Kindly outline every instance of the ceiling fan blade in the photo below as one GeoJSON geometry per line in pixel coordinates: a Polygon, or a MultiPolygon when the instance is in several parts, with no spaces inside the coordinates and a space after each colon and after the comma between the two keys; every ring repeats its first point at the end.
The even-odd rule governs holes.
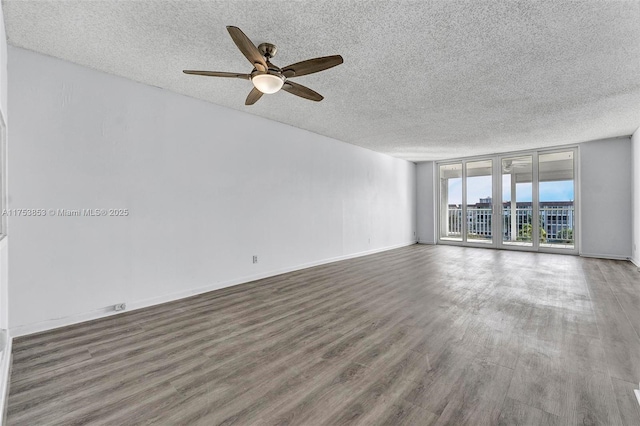
{"type": "Polygon", "coordinates": [[[253,88],[246,99],[245,104],[246,105],[252,105],[254,104],[262,97],[263,93],[258,90],[259,89],[253,88]]]}
{"type": "Polygon", "coordinates": [[[290,93],[301,97],[307,99],[314,101],[321,101],[324,97],[318,93],[307,87],[290,81],[286,81],[283,86],[282,89],[290,93]]]}
{"type": "Polygon", "coordinates": [[[343,58],[339,55],[329,56],[316,58],[307,60],[286,66],[282,68],[282,73],[286,78],[297,77],[314,73],[328,69],[343,63],[343,58]]]}
{"type": "Polygon", "coordinates": [[[227,29],[231,37],[238,48],[249,61],[260,71],[266,71],[268,68],[265,60],[258,49],[251,41],[238,27],[232,26],[227,26],[227,29]]]}
{"type": "Polygon", "coordinates": [[[184,74],[198,75],[216,77],[221,77],[236,78],[245,79],[249,80],[251,76],[250,74],[244,74],[225,72],[205,71],[187,70],[183,70],[184,74]]]}

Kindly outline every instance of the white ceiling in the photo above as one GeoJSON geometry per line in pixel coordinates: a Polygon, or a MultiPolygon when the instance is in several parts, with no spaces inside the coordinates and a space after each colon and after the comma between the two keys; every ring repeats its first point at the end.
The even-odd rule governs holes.
{"type": "Polygon", "coordinates": [[[440,159],[558,145],[631,134],[640,124],[640,1],[417,1],[295,0],[149,1],[3,1],[9,43],[131,79],[288,124],[397,157],[415,161],[440,159]],[[230,40],[225,25],[237,25],[257,44],[266,41],[277,44],[279,51],[273,62],[280,66],[319,56],[342,54],[345,64],[329,70],[295,79],[326,96],[319,104],[283,92],[263,97],[255,106],[246,107],[243,103],[252,86],[249,81],[183,75],[182,68],[249,73],[252,67],[230,40]]]}

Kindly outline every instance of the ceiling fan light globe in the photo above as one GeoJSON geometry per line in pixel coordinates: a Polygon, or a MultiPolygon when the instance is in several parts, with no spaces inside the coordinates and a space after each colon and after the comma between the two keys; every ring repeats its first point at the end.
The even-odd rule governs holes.
{"type": "Polygon", "coordinates": [[[255,88],[261,92],[265,94],[272,94],[277,92],[281,89],[284,84],[284,79],[278,75],[270,74],[264,73],[266,74],[256,74],[252,76],[251,80],[255,88]]]}

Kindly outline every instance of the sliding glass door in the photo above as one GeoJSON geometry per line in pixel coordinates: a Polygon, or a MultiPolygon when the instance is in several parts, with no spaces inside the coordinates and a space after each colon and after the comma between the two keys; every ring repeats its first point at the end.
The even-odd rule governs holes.
{"type": "Polygon", "coordinates": [[[466,211],[464,215],[467,219],[466,241],[472,243],[478,243],[488,245],[492,245],[493,241],[493,182],[492,178],[493,174],[493,160],[487,159],[488,160],[472,161],[466,162],[466,202],[465,200],[466,211]]]}
{"type": "Polygon", "coordinates": [[[439,165],[439,192],[440,196],[439,223],[439,240],[451,243],[463,243],[469,245],[495,246],[494,233],[494,211],[493,194],[494,188],[493,169],[494,159],[484,159],[483,160],[463,161],[439,165]]]}
{"type": "Polygon", "coordinates": [[[501,217],[501,248],[527,248],[531,250],[534,246],[535,236],[534,224],[538,222],[534,221],[533,197],[533,154],[527,155],[501,157],[500,161],[501,167],[501,187],[502,203],[500,207],[501,217]]]}
{"type": "Polygon", "coordinates": [[[439,166],[440,188],[440,195],[441,199],[440,210],[440,239],[447,241],[462,241],[463,224],[462,205],[462,163],[454,163],[452,164],[444,164],[439,166]]]}
{"type": "Polygon", "coordinates": [[[577,252],[576,237],[576,174],[575,161],[577,152],[575,148],[566,149],[537,151],[498,156],[490,158],[462,160],[449,163],[440,163],[438,171],[440,179],[439,242],[455,244],[496,247],[506,249],[573,253],[577,252]]]}
{"type": "Polygon", "coordinates": [[[575,224],[576,220],[575,209],[575,154],[573,150],[546,153],[538,155],[539,173],[538,171],[539,197],[540,247],[547,249],[556,249],[572,250],[576,249],[575,240],[575,224]]]}

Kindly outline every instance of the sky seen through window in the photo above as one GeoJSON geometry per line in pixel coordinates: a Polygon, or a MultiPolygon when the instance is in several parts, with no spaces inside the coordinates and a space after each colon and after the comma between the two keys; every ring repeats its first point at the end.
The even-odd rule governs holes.
{"type": "MultiPolygon", "coordinates": [[[[541,182],[539,190],[540,191],[539,198],[541,202],[564,201],[574,201],[574,187],[573,180],[567,180],[565,181],[541,182]]],[[[467,187],[468,195],[467,202],[470,206],[479,202],[480,198],[484,198],[491,197],[492,191],[492,180],[491,176],[479,176],[468,179],[467,187]]],[[[448,180],[448,204],[462,204],[462,178],[454,178],[448,180]]],[[[516,202],[532,202],[532,183],[518,183],[516,187],[516,202]]],[[[504,203],[510,201],[510,176],[506,174],[503,178],[502,199],[504,203]]]]}

